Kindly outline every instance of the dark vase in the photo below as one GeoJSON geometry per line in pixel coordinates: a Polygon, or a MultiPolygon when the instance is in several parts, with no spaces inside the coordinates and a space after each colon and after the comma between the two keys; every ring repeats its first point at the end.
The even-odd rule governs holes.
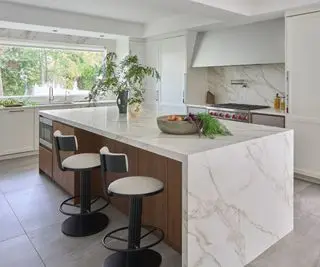
{"type": "Polygon", "coordinates": [[[123,91],[121,92],[120,92],[117,98],[117,105],[119,109],[119,113],[125,113],[123,114],[127,113],[128,97],[128,91],[123,91]]]}

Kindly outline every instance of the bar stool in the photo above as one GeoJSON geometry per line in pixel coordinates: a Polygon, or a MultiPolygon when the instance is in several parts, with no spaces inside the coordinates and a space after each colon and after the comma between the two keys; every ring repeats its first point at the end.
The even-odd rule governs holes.
{"type": "MultiPolygon", "coordinates": [[[[164,184],[160,181],[151,177],[137,176],[132,176],[115,180],[107,187],[106,193],[110,196],[116,196],[129,197],[130,201],[129,226],[120,228],[110,232],[103,238],[102,243],[108,249],[116,252],[105,259],[104,263],[104,267],[159,267],[161,263],[162,259],[160,254],[150,248],[161,242],[164,238],[164,233],[160,228],[147,225],[142,225],[141,221],[142,217],[142,199],[145,197],[156,195],[164,190],[164,184]],[[117,240],[126,243],[127,248],[124,249],[114,248],[106,241],[108,238],[117,240]],[[158,233],[156,241],[151,242],[143,247],[140,246],[140,241],[152,233],[158,233]],[[124,230],[128,230],[128,239],[116,237],[114,234],[124,230]],[[149,231],[141,236],[141,227],[149,229],[149,231]]],[[[126,154],[111,153],[107,147],[103,147],[100,151],[101,159],[101,170],[103,175],[106,172],[124,173],[128,172],[128,160],[126,154]]]]}
{"type": "Polygon", "coordinates": [[[69,198],[62,202],[59,208],[60,212],[70,217],[63,222],[62,227],[62,231],[66,236],[81,237],[91,235],[100,232],[107,227],[109,220],[107,216],[99,212],[109,205],[109,200],[100,207],[92,211],[91,206],[100,199],[103,197],[97,196],[92,199],[91,192],[91,171],[96,168],[100,168],[100,155],[97,153],[88,153],[76,154],[68,157],[63,160],[61,158],[60,151],[76,152],[78,149],[78,144],[76,136],[70,135],[64,135],[59,131],[54,131],[54,140],[59,168],[63,171],[67,171],[80,172],[80,195],[69,198]],[[69,212],[64,210],[65,205],[80,208],[80,213],[75,213],[69,212]],[[69,202],[77,198],[80,198],[80,205],[76,205],[69,202]]]}

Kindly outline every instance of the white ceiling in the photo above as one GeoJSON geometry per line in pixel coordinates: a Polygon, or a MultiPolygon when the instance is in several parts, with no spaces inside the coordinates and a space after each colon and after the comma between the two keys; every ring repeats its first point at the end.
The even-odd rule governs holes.
{"type": "Polygon", "coordinates": [[[130,21],[143,23],[147,23],[161,19],[178,15],[183,15],[188,14],[198,16],[211,16],[209,7],[187,0],[6,0],[5,2],[17,3],[34,6],[72,12],[89,15],[103,17],[111,18],[130,21]]]}
{"type": "Polygon", "coordinates": [[[320,3],[320,0],[189,0],[191,1],[213,7],[215,7],[250,16],[269,13],[272,12],[278,12],[287,10],[316,3],[320,3]]]}
{"type": "Polygon", "coordinates": [[[260,20],[265,20],[282,16],[286,10],[316,3],[320,3],[320,0],[0,0],[0,3],[11,5],[11,19],[10,21],[4,9],[0,21],[1,28],[1,20],[5,21],[34,25],[38,27],[44,26],[41,31],[52,31],[52,26],[61,29],[65,29],[67,35],[69,30],[81,30],[81,26],[84,30],[94,32],[95,36],[103,34],[112,34],[127,35],[128,32],[131,33],[133,28],[138,28],[137,32],[144,31],[144,34],[129,35],[136,37],[143,37],[170,32],[190,29],[201,30],[206,30],[214,28],[247,23],[260,20]],[[45,16],[36,19],[30,15],[30,18],[20,16],[20,14],[14,14],[19,5],[22,14],[27,7],[35,9],[34,13],[30,10],[29,14],[37,14],[41,13],[50,15],[65,11],[70,13],[63,13],[62,19],[56,24],[54,20],[49,23],[45,16]],[[88,15],[91,17],[85,17],[85,22],[81,19],[76,20],[76,26],[73,21],[68,24],[69,17],[74,14],[88,15]],[[119,26],[123,31],[111,30],[119,26]],[[95,21],[90,24],[90,18],[95,21]],[[98,18],[104,18],[104,21],[98,18]],[[82,21],[84,25],[80,25],[82,21]]]}

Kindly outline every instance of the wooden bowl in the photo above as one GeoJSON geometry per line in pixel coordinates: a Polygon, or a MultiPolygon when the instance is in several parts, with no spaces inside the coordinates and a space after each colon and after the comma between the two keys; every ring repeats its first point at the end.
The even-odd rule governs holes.
{"type": "MultiPolygon", "coordinates": [[[[159,129],[163,132],[168,134],[181,135],[185,135],[194,134],[198,132],[197,127],[195,124],[188,121],[170,121],[168,120],[168,116],[161,116],[157,118],[157,122],[159,129]]],[[[176,115],[179,116],[184,117],[187,115],[176,115]]]]}

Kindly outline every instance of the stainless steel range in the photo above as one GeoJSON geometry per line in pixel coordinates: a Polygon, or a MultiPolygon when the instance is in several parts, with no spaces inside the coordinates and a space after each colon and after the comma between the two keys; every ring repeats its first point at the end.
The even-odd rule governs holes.
{"type": "Polygon", "coordinates": [[[258,109],[269,108],[269,106],[255,105],[240,104],[232,103],[228,103],[224,104],[217,104],[210,107],[208,107],[209,114],[210,114],[214,117],[221,119],[231,120],[245,122],[250,123],[251,121],[251,115],[250,111],[258,109]]]}

